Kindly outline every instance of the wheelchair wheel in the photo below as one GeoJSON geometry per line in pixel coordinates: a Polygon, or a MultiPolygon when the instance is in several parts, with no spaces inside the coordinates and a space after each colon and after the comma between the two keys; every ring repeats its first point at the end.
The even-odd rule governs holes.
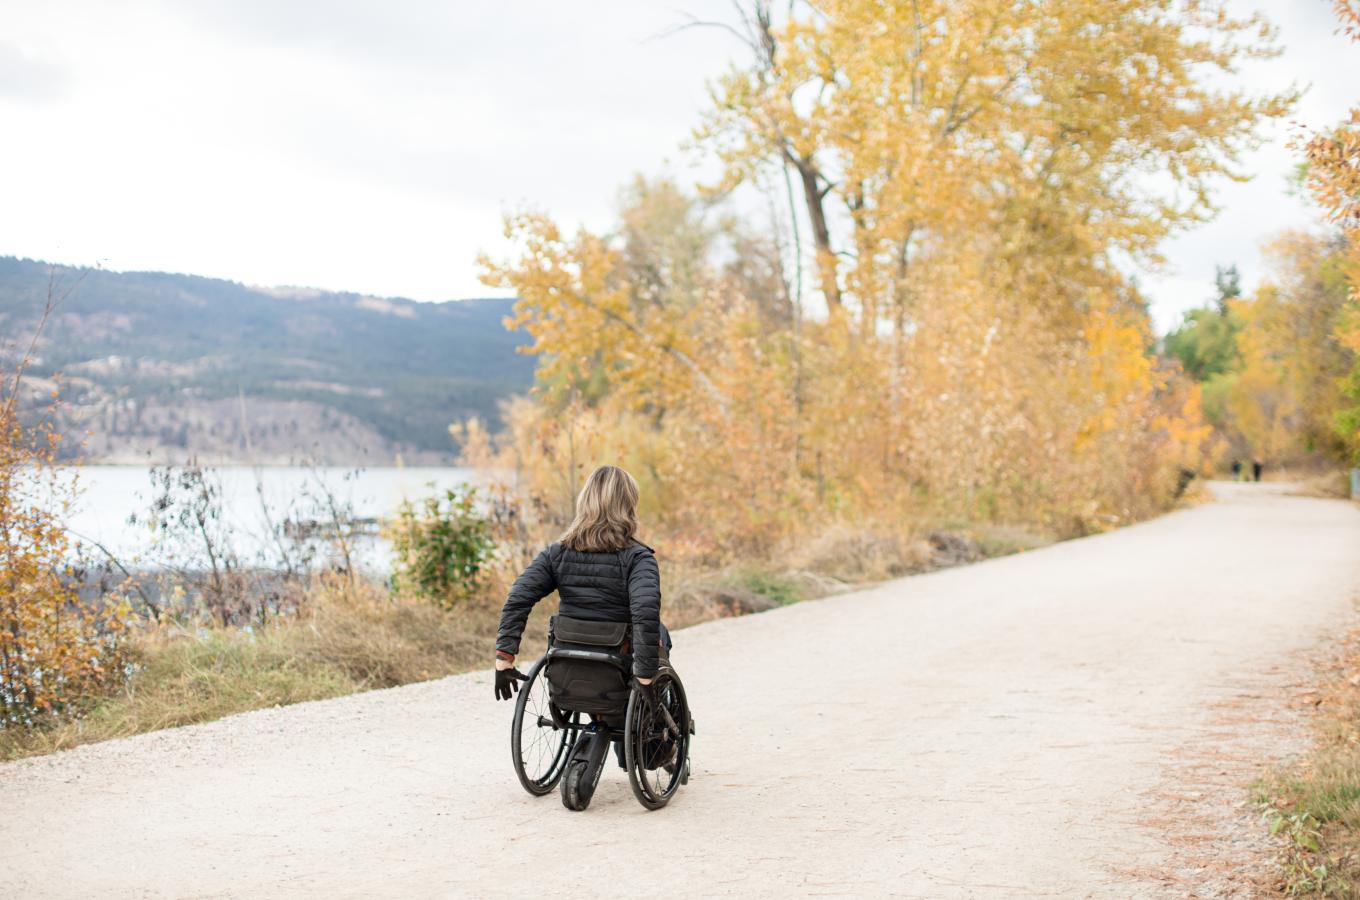
{"type": "Polygon", "coordinates": [[[582,787],[589,778],[588,766],[585,761],[578,760],[569,763],[566,768],[566,772],[561,784],[561,794],[563,805],[568,809],[574,811],[583,811],[589,804],[589,798],[582,787]]]}
{"type": "MultiPolygon", "coordinates": [[[[520,686],[515,706],[511,738],[512,759],[518,779],[526,791],[535,796],[545,795],[555,788],[562,777],[578,732],[576,727],[554,728],[549,692],[544,671],[546,660],[545,656],[533,666],[520,686]]],[[[579,713],[574,713],[566,720],[571,727],[579,724],[579,713]]]]}
{"type": "Polygon", "coordinates": [[[653,692],[658,701],[654,706],[635,687],[629,699],[625,725],[625,757],[631,786],[638,801],[649,810],[663,808],[689,777],[690,714],[683,686],[673,672],[663,669],[653,682],[653,692]]]}

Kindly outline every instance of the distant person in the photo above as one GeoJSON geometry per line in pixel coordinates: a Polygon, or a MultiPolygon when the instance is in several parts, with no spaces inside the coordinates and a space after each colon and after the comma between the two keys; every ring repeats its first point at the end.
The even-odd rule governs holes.
{"type": "Polygon", "coordinates": [[[1242,463],[1240,459],[1234,458],[1231,464],[1231,471],[1234,481],[1241,481],[1242,463]]]}
{"type": "Polygon", "coordinates": [[[1258,458],[1253,460],[1252,467],[1253,482],[1260,482],[1264,464],[1262,459],[1258,458]]]}

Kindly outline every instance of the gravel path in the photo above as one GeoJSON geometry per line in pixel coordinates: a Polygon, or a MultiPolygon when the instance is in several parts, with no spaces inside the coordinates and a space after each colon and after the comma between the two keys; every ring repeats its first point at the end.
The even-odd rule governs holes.
{"type": "Polygon", "coordinates": [[[699,723],[693,780],[666,810],[649,814],[635,803],[622,772],[608,767],[589,812],[570,814],[554,794],[536,800],[521,792],[508,763],[509,704],[494,703],[488,673],[250,714],[0,766],[0,897],[401,897],[543,895],[1113,896],[1228,894],[1244,889],[1185,855],[1166,810],[1202,797],[1206,765],[1218,795],[1198,807],[1196,846],[1221,862],[1254,841],[1241,786],[1284,739],[1278,712],[1305,656],[1348,617],[1360,580],[1360,511],[1348,503],[1287,496],[1279,487],[1222,485],[1218,501],[1098,537],[680,632],[673,658],[685,679],[699,723]]]}

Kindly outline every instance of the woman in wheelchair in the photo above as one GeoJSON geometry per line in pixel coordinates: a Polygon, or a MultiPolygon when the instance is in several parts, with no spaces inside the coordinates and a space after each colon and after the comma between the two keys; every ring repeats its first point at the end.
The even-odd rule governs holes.
{"type": "Polygon", "coordinates": [[[692,724],[681,683],[669,664],[670,636],[660,622],[660,576],[653,550],[636,539],[639,490],[634,478],[618,466],[601,466],[590,475],[577,500],[575,518],[560,539],[540,553],[513,584],[503,608],[496,645],[495,697],[509,700],[518,689],[511,751],[521,783],[533,794],[545,794],[561,781],[563,802],[571,809],[584,809],[594,791],[608,746],[612,744],[639,800],[650,809],[662,807],[689,776],[688,747],[692,724]],[[559,593],[559,611],[550,624],[548,652],[524,675],[514,665],[527,618],[536,603],[555,590],[559,593]]]}

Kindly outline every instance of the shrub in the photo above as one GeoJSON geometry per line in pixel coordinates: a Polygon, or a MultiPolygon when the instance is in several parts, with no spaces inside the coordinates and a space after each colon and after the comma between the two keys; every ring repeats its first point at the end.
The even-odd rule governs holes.
{"type": "Polygon", "coordinates": [[[495,548],[489,520],[478,510],[476,489],[460,487],[425,499],[418,507],[404,500],[388,530],[395,552],[393,583],[396,590],[419,594],[447,608],[466,600],[480,586],[484,568],[495,548]]]}
{"type": "MultiPolygon", "coordinates": [[[[29,410],[20,404],[24,369],[37,342],[36,334],[29,350],[5,378],[4,393],[0,395],[0,728],[28,726],[72,710],[81,699],[122,682],[125,672],[121,639],[131,612],[124,602],[83,603],[76,592],[69,562],[69,541],[62,519],[77,495],[76,481],[57,468],[56,458],[60,437],[51,423],[56,402],[55,388],[45,415],[41,401],[29,410]],[[25,426],[26,415],[37,421],[25,426]]],[[[36,331],[39,336],[58,299],[54,281],[36,331]]]]}

